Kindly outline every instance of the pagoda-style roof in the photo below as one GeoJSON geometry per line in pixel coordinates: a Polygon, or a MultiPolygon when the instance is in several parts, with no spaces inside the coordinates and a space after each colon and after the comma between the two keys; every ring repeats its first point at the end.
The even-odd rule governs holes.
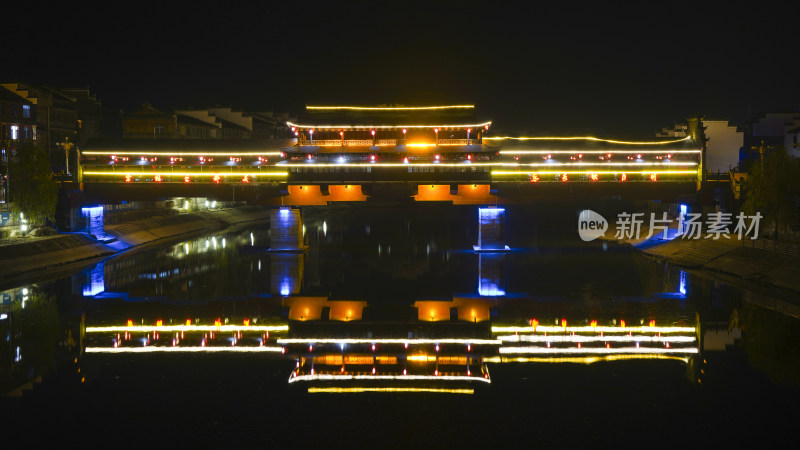
{"type": "Polygon", "coordinates": [[[474,105],[445,105],[443,106],[378,106],[374,107],[352,106],[307,106],[305,112],[301,114],[296,123],[292,122],[286,122],[289,126],[301,129],[361,129],[438,128],[446,129],[451,128],[471,128],[475,129],[492,124],[487,120],[478,118],[475,113],[474,105]]]}

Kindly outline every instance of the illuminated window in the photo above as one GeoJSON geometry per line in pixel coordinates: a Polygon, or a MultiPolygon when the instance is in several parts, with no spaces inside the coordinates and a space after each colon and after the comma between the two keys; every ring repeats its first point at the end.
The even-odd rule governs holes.
{"type": "Polygon", "coordinates": [[[13,140],[17,140],[18,139],[18,135],[19,127],[16,125],[12,125],[10,126],[11,134],[10,132],[12,141],[13,140]]]}
{"type": "Polygon", "coordinates": [[[23,118],[30,118],[31,114],[31,110],[30,105],[24,105],[22,106],[23,118]]]}

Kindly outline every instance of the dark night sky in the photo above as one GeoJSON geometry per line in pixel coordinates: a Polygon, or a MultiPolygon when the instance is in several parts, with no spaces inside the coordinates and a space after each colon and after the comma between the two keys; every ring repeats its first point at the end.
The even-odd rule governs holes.
{"type": "Polygon", "coordinates": [[[132,108],[146,101],[165,107],[225,104],[248,108],[299,111],[304,104],[423,104],[475,102],[482,114],[495,121],[495,131],[546,133],[588,132],[602,136],[648,136],[656,129],[700,111],[710,118],[746,119],[748,111],[791,110],[800,106],[797,8],[769,2],[663,2],[526,3],[522,5],[465,1],[443,4],[433,2],[297,3],[275,5],[264,2],[255,7],[224,2],[200,2],[178,5],[108,2],[99,7],[72,2],[48,4],[28,2],[22,11],[4,4],[0,34],[3,44],[0,80],[22,80],[61,86],[90,86],[108,108],[132,108]]]}

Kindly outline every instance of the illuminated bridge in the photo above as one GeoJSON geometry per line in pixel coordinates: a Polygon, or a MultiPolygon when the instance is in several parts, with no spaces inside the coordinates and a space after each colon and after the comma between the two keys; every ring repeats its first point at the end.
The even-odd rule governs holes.
{"type": "Polygon", "coordinates": [[[562,191],[584,191],[591,195],[639,194],[647,198],[695,192],[702,169],[702,148],[691,137],[657,141],[627,141],[586,137],[490,137],[491,121],[478,117],[472,104],[428,107],[385,107],[309,106],[296,123],[289,122],[294,138],[286,141],[257,144],[251,141],[145,140],[93,144],[82,153],[80,178],[90,196],[117,196],[126,199],[173,196],[202,196],[223,199],[255,200],[287,205],[321,205],[339,201],[363,201],[371,197],[413,198],[418,201],[447,201],[457,204],[510,203],[562,191]]]}

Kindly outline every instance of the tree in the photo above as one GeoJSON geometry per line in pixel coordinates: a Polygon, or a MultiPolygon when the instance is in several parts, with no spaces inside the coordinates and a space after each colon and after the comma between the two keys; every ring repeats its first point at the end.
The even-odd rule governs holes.
{"type": "Polygon", "coordinates": [[[753,164],[750,169],[744,185],[745,191],[745,200],[742,208],[749,216],[758,212],[764,217],[766,224],[774,225],[774,237],[778,239],[778,229],[798,226],[800,222],[800,161],[793,158],[782,148],[778,148],[763,155],[763,159],[753,164]]]}
{"type": "Polygon", "coordinates": [[[48,153],[33,141],[24,141],[14,148],[10,159],[9,176],[9,190],[10,198],[13,204],[12,211],[15,215],[22,213],[32,226],[43,225],[54,219],[57,201],[58,187],[53,179],[48,153]]]}

